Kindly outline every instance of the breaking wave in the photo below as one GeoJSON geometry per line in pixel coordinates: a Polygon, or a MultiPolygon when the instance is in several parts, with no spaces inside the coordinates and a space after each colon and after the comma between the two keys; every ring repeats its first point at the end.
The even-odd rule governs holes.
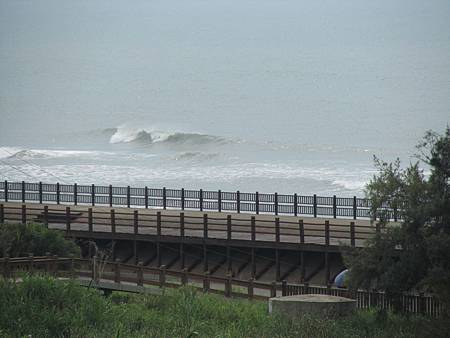
{"type": "Polygon", "coordinates": [[[162,144],[191,144],[195,145],[208,144],[221,144],[230,142],[223,137],[198,133],[174,132],[151,130],[140,128],[119,127],[117,128],[110,128],[104,131],[111,133],[109,142],[112,144],[128,143],[151,144],[161,143],[162,144]]]}
{"type": "Polygon", "coordinates": [[[103,152],[93,151],[71,150],[58,150],[24,149],[16,149],[12,148],[2,147],[0,150],[0,158],[11,159],[31,160],[36,159],[64,158],[72,157],[89,156],[97,156],[103,152]]]}

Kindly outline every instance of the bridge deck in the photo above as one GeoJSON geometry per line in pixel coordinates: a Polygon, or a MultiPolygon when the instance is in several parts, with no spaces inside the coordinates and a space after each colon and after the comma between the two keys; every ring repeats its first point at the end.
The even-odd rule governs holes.
{"type": "Polygon", "coordinates": [[[3,220],[24,222],[35,221],[48,223],[50,228],[65,230],[76,236],[87,237],[150,240],[156,239],[174,241],[226,241],[233,244],[237,243],[249,246],[267,246],[274,245],[281,248],[302,245],[338,247],[344,245],[363,246],[366,239],[374,235],[376,228],[369,220],[360,220],[319,218],[287,216],[262,215],[210,212],[169,210],[119,207],[115,208],[97,206],[93,207],[82,205],[74,206],[30,203],[26,204],[10,202],[1,204],[3,220]]]}

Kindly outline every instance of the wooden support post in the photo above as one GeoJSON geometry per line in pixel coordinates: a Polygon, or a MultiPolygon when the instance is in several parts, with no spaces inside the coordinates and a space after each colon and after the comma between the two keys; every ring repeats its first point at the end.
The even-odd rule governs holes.
{"type": "Polygon", "coordinates": [[[317,216],[317,197],[315,193],[313,196],[313,215],[315,219],[317,216]]]}
{"type": "Polygon", "coordinates": [[[148,188],[149,187],[145,186],[144,191],[145,204],[145,208],[148,209],[148,188]]]}
{"type": "Polygon", "coordinates": [[[257,191],[255,194],[255,208],[256,214],[259,214],[259,194],[257,191]]]}
{"type": "Polygon", "coordinates": [[[299,232],[300,244],[304,244],[305,242],[305,237],[304,224],[302,219],[301,219],[298,221],[299,225],[299,232]]]}
{"type": "Polygon", "coordinates": [[[120,262],[118,259],[116,259],[114,265],[114,282],[116,283],[120,283],[121,279],[120,262]]]}
{"type": "Polygon", "coordinates": [[[240,191],[237,191],[236,194],[236,207],[237,213],[240,213],[241,208],[240,201],[240,191]]]}
{"type": "Polygon", "coordinates": [[[187,285],[188,283],[187,269],[186,268],[182,268],[181,283],[183,285],[187,285]]]}
{"type": "Polygon", "coordinates": [[[95,206],[95,186],[96,185],[92,184],[91,189],[91,202],[92,206],[95,206]]]}
{"type": "Polygon", "coordinates": [[[350,243],[352,247],[355,247],[355,222],[351,222],[350,225],[350,243]]]}
{"type": "Polygon", "coordinates": [[[227,236],[226,249],[227,269],[230,272],[232,268],[231,254],[230,243],[230,242],[232,238],[232,222],[231,215],[227,215],[227,236]]]}
{"type": "Polygon", "coordinates": [[[109,197],[108,196],[109,201],[109,205],[111,209],[113,205],[113,186],[111,185],[109,185],[109,189],[108,193],[109,197]]]}
{"type": "Polygon", "coordinates": [[[116,229],[115,214],[115,210],[113,209],[110,210],[110,214],[111,230],[112,234],[115,234],[116,233],[116,229]]]}
{"type": "Polygon", "coordinates": [[[222,195],[221,190],[218,190],[218,212],[221,212],[222,210],[222,195]]]}
{"type": "Polygon", "coordinates": [[[254,242],[256,241],[256,220],[255,216],[252,216],[251,219],[251,241],[254,242]]]}
{"type": "Polygon", "coordinates": [[[277,245],[280,244],[280,220],[277,216],[277,218],[275,218],[275,240],[277,245]]]}
{"type": "Polygon", "coordinates": [[[333,218],[336,218],[337,216],[337,200],[336,195],[333,195],[333,218]]]}
{"type": "Polygon", "coordinates": [[[59,206],[60,202],[60,184],[58,183],[56,183],[56,202],[59,206]]]}
{"type": "Polygon", "coordinates": [[[357,217],[357,199],[355,195],[353,198],[353,219],[355,219],[356,221],[357,217]]]}
{"type": "Polygon", "coordinates": [[[23,204],[21,210],[21,220],[22,224],[26,224],[26,204],[23,204]]]}
{"type": "Polygon", "coordinates": [[[162,199],[163,205],[163,209],[166,210],[167,206],[167,192],[166,187],[163,187],[163,201],[162,199]]]}
{"type": "Polygon", "coordinates": [[[204,272],[203,287],[203,292],[205,293],[209,292],[210,288],[210,279],[209,272],[207,271],[204,272]]]}
{"type": "Polygon", "coordinates": [[[287,281],[285,280],[283,280],[281,285],[282,295],[282,296],[286,296],[288,295],[287,288],[287,281]]]}
{"type": "Polygon", "coordinates": [[[180,243],[179,245],[179,249],[180,261],[181,269],[184,269],[185,267],[185,256],[184,247],[184,243],[180,243]]]}
{"type": "Polygon", "coordinates": [[[162,219],[161,213],[159,210],[157,213],[157,231],[158,241],[161,235],[161,231],[162,219]]]}
{"type": "Polygon", "coordinates": [[[8,194],[8,182],[6,179],[4,182],[4,196],[5,202],[8,202],[9,197],[8,194]]]}
{"type": "Polygon", "coordinates": [[[254,279],[253,277],[248,280],[248,286],[247,291],[248,297],[249,299],[253,299],[254,295],[254,279]]]}
{"type": "Polygon", "coordinates": [[[184,240],[185,234],[185,217],[184,212],[181,212],[180,215],[180,236],[182,241],[184,240]]]}
{"type": "Polygon", "coordinates": [[[206,243],[203,243],[203,271],[208,271],[208,263],[207,248],[206,243]]]}
{"type": "Polygon", "coordinates": [[[157,256],[157,262],[158,266],[162,266],[161,265],[162,260],[160,243],[161,231],[161,213],[159,210],[157,213],[157,236],[156,240],[157,256]]]}
{"type": "Polygon", "coordinates": [[[279,250],[278,248],[276,249],[275,250],[275,255],[276,271],[276,281],[279,281],[280,279],[281,273],[280,269],[279,250]]]}
{"type": "Polygon", "coordinates": [[[199,191],[199,210],[202,211],[203,211],[203,191],[201,188],[199,191]]]}
{"type": "Polygon", "coordinates": [[[157,266],[161,266],[162,262],[161,247],[159,240],[157,240],[156,245],[156,254],[157,262],[157,266]]]}
{"type": "Polygon", "coordinates": [[[139,286],[143,286],[143,262],[141,261],[139,261],[137,265],[138,265],[137,274],[137,285],[139,286]]]}
{"type": "Polygon", "coordinates": [[[161,265],[160,268],[159,281],[160,287],[165,287],[166,281],[166,267],[165,265],[161,265]]]}
{"type": "Polygon", "coordinates": [[[138,253],[138,244],[136,238],[134,238],[133,243],[133,253],[134,263],[132,264],[137,264],[139,260],[138,253]]]}
{"type": "Polygon", "coordinates": [[[271,284],[270,293],[270,298],[272,298],[276,297],[277,289],[277,287],[276,282],[272,282],[271,284]]]}
{"type": "Polygon", "coordinates": [[[70,208],[68,205],[65,210],[66,226],[66,232],[69,234],[71,230],[71,223],[70,212],[70,208]]]}
{"type": "Polygon", "coordinates": [[[206,241],[208,238],[208,216],[207,214],[203,214],[203,241],[206,241]]]}
{"type": "Polygon", "coordinates": [[[126,202],[127,208],[130,208],[131,204],[131,190],[130,186],[127,186],[126,191],[126,202]]]}
{"type": "Polygon", "coordinates": [[[330,244],[330,229],[329,222],[327,219],[325,222],[325,245],[328,247],[330,244]]]}
{"type": "Polygon", "coordinates": [[[231,215],[227,215],[227,239],[229,242],[232,238],[232,217],[231,215]]]}
{"type": "Polygon", "coordinates": [[[325,282],[327,285],[330,281],[330,270],[329,257],[329,253],[327,248],[325,252],[324,251],[325,267],[325,282]]]}
{"type": "Polygon", "coordinates": [[[181,209],[184,210],[185,208],[185,191],[183,187],[181,190],[181,209]]]}
{"type": "Polygon", "coordinates": [[[92,208],[88,208],[88,230],[91,234],[93,231],[93,210],[92,208]]]}
{"type": "Polygon", "coordinates": [[[25,181],[22,181],[21,188],[22,192],[21,196],[22,194],[22,203],[25,203],[26,198],[25,197],[25,181]]]}
{"type": "Polygon", "coordinates": [[[134,229],[134,235],[138,235],[139,233],[139,217],[138,210],[134,210],[133,214],[133,218],[134,222],[133,221],[134,229]]]}
{"type": "Polygon", "coordinates": [[[49,222],[48,221],[48,207],[46,204],[44,207],[44,225],[47,226],[48,226],[49,222]]]}
{"type": "Polygon", "coordinates": [[[5,220],[4,205],[2,204],[0,204],[0,223],[3,224],[5,220]]]}
{"type": "Polygon", "coordinates": [[[232,293],[232,277],[230,272],[228,272],[226,277],[225,288],[225,297],[231,297],[232,293]]]}
{"type": "Polygon", "coordinates": [[[305,262],[304,251],[301,251],[300,254],[300,282],[303,283],[305,279],[305,275],[306,269],[305,262]]]}
{"type": "Polygon", "coordinates": [[[255,251],[256,250],[253,246],[251,249],[251,265],[252,269],[251,274],[252,278],[255,278],[256,274],[256,268],[255,251]]]}
{"type": "Polygon", "coordinates": [[[43,200],[43,193],[42,186],[42,182],[39,182],[39,203],[42,204],[43,200]]]}
{"type": "Polygon", "coordinates": [[[278,215],[278,194],[279,193],[275,192],[274,197],[274,211],[275,215],[278,215]]]}
{"type": "Polygon", "coordinates": [[[78,194],[77,183],[74,183],[73,192],[74,205],[77,205],[78,201],[78,194]]]}
{"type": "Polygon", "coordinates": [[[294,212],[294,216],[297,216],[298,214],[298,196],[296,192],[294,195],[294,206],[293,204],[294,212]]]}

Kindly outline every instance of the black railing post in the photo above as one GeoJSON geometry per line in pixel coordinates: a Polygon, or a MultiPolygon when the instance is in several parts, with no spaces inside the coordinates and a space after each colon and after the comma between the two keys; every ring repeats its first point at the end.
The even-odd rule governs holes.
{"type": "Polygon", "coordinates": [[[336,218],[337,216],[337,202],[336,195],[333,195],[333,218],[336,218]]]}
{"type": "Polygon", "coordinates": [[[56,186],[56,202],[59,206],[60,202],[60,185],[57,181],[56,186]]]}
{"type": "Polygon", "coordinates": [[[240,191],[237,191],[236,194],[236,207],[237,213],[240,213],[241,208],[240,207],[240,191]]]}
{"type": "Polygon", "coordinates": [[[166,210],[167,206],[167,192],[166,187],[163,187],[163,209],[166,210]]]}
{"type": "Polygon", "coordinates": [[[297,216],[298,214],[298,196],[296,192],[294,195],[294,216],[297,216]]]}
{"type": "Polygon", "coordinates": [[[148,209],[148,188],[146,185],[144,191],[145,204],[145,208],[148,209]]]}
{"type": "Polygon", "coordinates": [[[66,209],[65,213],[66,223],[66,232],[69,233],[70,233],[71,227],[70,211],[70,207],[67,206],[66,209]]]}
{"type": "Polygon", "coordinates": [[[221,212],[222,210],[222,195],[221,190],[218,190],[218,212],[221,212]]]}
{"type": "Polygon", "coordinates": [[[77,193],[78,195],[77,187],[77,183],[75,183],[73,189],[74,205],[77,205],[78,200],[77,196],[78,198],[77,193]]]}
{"type": "Polygon", "coordinates": [[[181,210],[184,210],[185,208],[185,191],[183,187],[181,190],[181,210]]]}
{"type": "Polygon", "coordinates": [[[274,197],[274,209],[275,215],[278,215],[278,194],[279,193],[275,192],[274,197]]]}
{"type": "Polygon", "coordinates": [[[356,221],[357,217],[357,204],[356,202],[357,200],[355,195],[353,198],[353,219],[355,219],[356,221]]]}
{"type": "Polygon", "coordinates": [[[39,203],[42,204],[43,198],[42,183],[43,182],[39,182],[39,203]]]}
{"type": "Polygon", "coordinates": [[[109,206],[112,207],[113,205],[113,189],[112,185],[109,185],[109,206]]]}
{"type": "Polygon", "coordinates": [[[8,202],[8,182],[6,179],[4,182],[4,196],[5,202],[8,202]]]}
{"type": "Polygon", "coordinates": [[[201,188],[199,191],[199,210],[202,211],[203,211],[203,191],[201,188]]]}
{"type": "Polygon", "coordinates": [[[259,214],[259,194],[260,193],[256,192],[255,197],[255,206],[256,214],[259,214]]]}
{"type": "Polygon", "coordinates": [[[22,191],[22,203],[25,203],[25,181],[22,181],[22,187],[21,185],[22,191]]]}
{"type": "Polygon", "coordinates": [[[130,186],[127,186],[127,193],[126,197],[127,203],[126,201],[127,205],[127,208],[130,208],[131,202],[131,190],[130,186]]]}
{"type": "Polygon", "coordinates": [[[317,216],[317,197],[315,193],[313,196],[313,215],[315,219],[317,216]]]}
{"type": "Polygon", "coordinates": [[[95,206],[95,186],[93,183],[91,186],[91,202],[92,206],[95,206]]]}
{"type": "MultiPolygon", "coordinates": [[[[92,208],[88,208],[88,230],[91,234],[93,231],[93,212],[92,208]]],[[[114,218],[112,214],[111,220],[112,219],[114,218]]]]}

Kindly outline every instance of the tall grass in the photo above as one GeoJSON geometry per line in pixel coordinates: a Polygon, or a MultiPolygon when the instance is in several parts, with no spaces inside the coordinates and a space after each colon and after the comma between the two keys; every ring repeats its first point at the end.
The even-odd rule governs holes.
{"type": "Polygon", "coordinates": [[[72,282],[65,282],[42,276],[25,277],[22,283],[15,283],[4,280],[0,280],[0,336],[11,337],[22,337],[30,335],[34,337],[257,337],[261,338],[268,337],[444,337],[449,326],[445,322],[418,317],[407,318],[394,315],[380,316],[374,311],[360,311],[347,318],[334,320],[305,316],[293,321],[268,315],[266,302],[252,302],[243,300],[227,299],[220,296],[202,294],[191,288],[182,288],[175,290],[165,290],[163,295],[136,295],[121,293],[114,293],[109,297],[104,297],[97,291],[81,287],[72,282]]]}

